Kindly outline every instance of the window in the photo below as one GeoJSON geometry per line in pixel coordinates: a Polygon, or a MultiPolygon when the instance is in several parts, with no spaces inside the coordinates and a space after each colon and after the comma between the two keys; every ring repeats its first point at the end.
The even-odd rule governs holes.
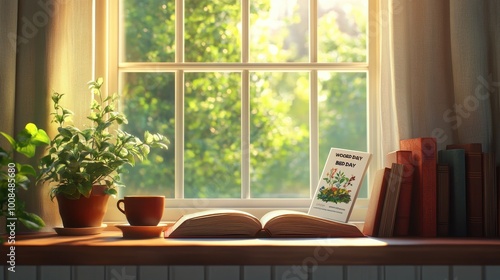
{"type": "MultiPolygon", "coordinates": [[[[122,109],[130,120],[125,129],[140,135],[146,130],[165,134],[171,142],[169,151],[153,151],[146,162],[136,165],[124,178],[126,187],[121,194],[161,194],[167,197],[169,206],[183,208],[226,207],[243,208],[256,207],[307,208],[331,146],[366,151],[377,145],[373,119],[375,94],[374,87],[374,41],[376,33],[369,25],[369,10],[372,0],[108,0],[105,5],[96,1],[96,30],[105,29],[107,36],[96,31],[96,46],[105,45],[102,49],[96,48],[96,58],[102,57],[106,65],[96,65],[96,72],[103,68],[108,81],[109,91],[122,94],[122,109]]],[[[366,180],[357,202],[366,200],[368,189],[366,180]]]]}

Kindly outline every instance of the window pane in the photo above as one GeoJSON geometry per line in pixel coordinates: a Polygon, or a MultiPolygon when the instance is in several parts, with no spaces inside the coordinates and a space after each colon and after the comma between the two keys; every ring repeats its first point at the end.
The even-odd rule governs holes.
{"type": "Polygon", "coordinates": [[[121,75],[121,83],[124,85],[121,90],[122,96],[121,102],[124,112],[128,119],[128,124],[122,126],[124,130],[137,136],[143,139],[144,132],[147,131],[164,134],[170,141],[169,150],[152,149],[146,161],[137,164],[133,167],[128,168],[129,172],[122,177],[126,187],[122,190],[124,195],[143,194],[149,194],[164,195],[168,197],[174,197],[174,115],[175,92],[174,91],[175,81],[173,73],[125,73],[121,75]]]}
{"type": "Polygon", "coordinates": [[[318,62],[366,62],[367,56],[367,34],[368,0],[319,0],[318,3],[318,62]]]}
{"type": "Polygon", "coordinates": [[[185,198],[241,198],[241,117],[240,86],[241,78],[239,73],[186,73],[185,78],[185,180],[185,198]]]}
{"type": "Polygon", "coordinates": [[[301,72],[274,72],[268,73],[259,72],[251,74],[250,137],[250,156],[251,196],[260,198],[267,197],[309,197],[309,111],[309,74],[301,72]]]}
{"type": "Polygon", "coordinates": [[[301,62],[308,61],[309,47],[309,33],[308,16],[309,12],[308,1],[286,0],[257,0],[251,1],[250,30],[250,62],[301,62]]]}
{"type": "MultiPolygon", "coordinates": [[[[366,73],[352,73],[318,72],[319,84],[318,103],[319,117],[319,151],[320,167],[324,165],[331,147],[335,147],[354,150],[367,151],[367,100],[366,73]]],[[[359,193],[359,197],[366,197],[366,179],[359,193]]]]}
{"type": "Polygon", "coordinates": [[[171,62],[175,60],[174,51],[175,27],[174,23],[175,13],[175,0],[123,0],[120,2],[122,11],[122,18],[120,32],[120,42],[121,40],[120,60],[132,62],[171,62]]]}
{"type": "Polygon", "coordinates": [[[240,41],[241,11],[239,0],[185,0],[185,61],[190,62],[239,62],[241,59],[241,39],[240,41]]]}

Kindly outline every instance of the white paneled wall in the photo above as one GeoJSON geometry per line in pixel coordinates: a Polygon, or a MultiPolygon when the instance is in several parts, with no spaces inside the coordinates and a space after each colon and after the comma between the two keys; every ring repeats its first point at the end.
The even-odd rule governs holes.
{"type": "Polygon", "coordinates": [[[315,266],[311,267],[291,266],[17,266],[14,273],[7,270],[7,267],[0,267],[0,280],[198,280],[324,280],[434,280],[500,280],[500,266],[315,266]]]}

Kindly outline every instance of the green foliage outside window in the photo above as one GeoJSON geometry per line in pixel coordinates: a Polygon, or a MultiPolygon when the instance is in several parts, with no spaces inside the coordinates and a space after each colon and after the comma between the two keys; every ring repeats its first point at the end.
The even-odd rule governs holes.
{"type": "MultiPolygon", "coordinates": [[[[185,137],[184,157],[185,197],[200,198],[240,197],[241,172],[241,154],[250,154],[251,197],[309,197],[309,102],[309,72],[250,72],[250,142],[248,151],[241,151],[241,72],[185,73],[184,113],[185,137]]],[[[135,166],[124,178],[126,194],[153,193],[174,197],[175,113],[175,77],[173,72],[159,73],[126,73],[121,76],[124,113],[130,118],[125,129],[133,134],[141,133],[146,130],[153,130],[169,137],[171,144],[169,150],[152,151],[148,160],[135,166]]],[[[367,145],[366,110],[367,74],[362,72],[343,73],[330,71],[319,71],[319,116],[320,166],[322,166],[331,147],[365,150],[367,145]]],[[[240,2],[236,0],[185,0],[185,16],[185,62],[241,62],[241,17],[240,2]]],[[[156,0],[124,0],[124,29],[125,47],[124,60],[131,62],[173,62],[175,57],[174,1],[156,0]]],[[[271,19],[271,0],[263,1],[251,1],[251,33],[250,58],[252,62],[308,62],[307,33],[302,34],[301,44],[293,44],[287,39],[302,30],[304,19],[297,16],[304,7],[296,7],[296,14],[283,20],[286,24],[284,28],[272,31],[266,21],[271,19]]],[[[331,9],[319,18],[320,58],[326,62],[366,62],[366,11],[354,11],[349,19],[338,9],[331,9]]]]}

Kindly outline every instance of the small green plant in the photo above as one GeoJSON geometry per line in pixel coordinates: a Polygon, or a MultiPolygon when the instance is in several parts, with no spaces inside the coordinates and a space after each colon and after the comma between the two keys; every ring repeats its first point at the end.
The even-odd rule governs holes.
{"type": "MultiPolygon", "coordinates": [[[[19,189],[27,190],[30,185],[30,178],[34,178],[38,175],[33,165],[19,163],[14,159],[14,155],[23,156],[27,158],[32,158],[35,154],[37,146],[46,145],[51,141],[44,130],[38,129],[36,125],[32,123],[28,123],[25,127],[15,138],[4,132],[0,132],[1,135],[5,137],[10,144],[11,149],[7,150],[0,146],[0,190],[1,216],[5,216],[8,221],[20,221],[26,228],[34,230],[39,230],[45,225],[43,220],[36,214],[25,211],[25,203],[19,198],[18,193],[19,189]]],[[[7,222],[7,226],[11,223],[7,222]]]]}
{"type": "Polygon", "coordinates": [[[128,123],[126,116],[116,110],[116,104],[119,97],[116,93],[104,98],[100,90],[104,80],[100,78],[87,84],[93,97],[90,109],[90,113],[87,117],[93,124],[82,130],[69,123],[69,118],[73,115],[71,111],[61,106],[60,102],[64,94],[53,92],[52,99],[55,112],[53,112],[53,122],[58,125],[58,133],[52,140],[48,149],[48,154],[41,159],[41,172],[39,180],[45,182],[56,183],[51,192],[51,200],[57,195],[62,195],[71,199],[77,199],[82,195],[86,197],[90,196],[92,185],[101,184],[107,186],[106,193],[113,195],[117,193],[116,187],[123,186],[120,181],[120,174],[124,171],[123,166],[128,165],[134,166],[136,160],[143,161],[152,148],[168,149],[169,140],[165,136],[158,134],[153,134],[146,131],[143,140],[120,129],[119,125],[128,123]]]}
{"type": "Polygon", "coordinates": [[[322,186],[319,191],[316,198],[325,202],[342,203],[349,203],[351,200],[350,190],[347,189],[347,187],[352,185],[352,183],[355,179],[355,176],[347,177],[343,171],[339,171],[337,168],[333,168],[327,173],[327,177],[322,179],[328,184],[328,187],[322,186]]]}

